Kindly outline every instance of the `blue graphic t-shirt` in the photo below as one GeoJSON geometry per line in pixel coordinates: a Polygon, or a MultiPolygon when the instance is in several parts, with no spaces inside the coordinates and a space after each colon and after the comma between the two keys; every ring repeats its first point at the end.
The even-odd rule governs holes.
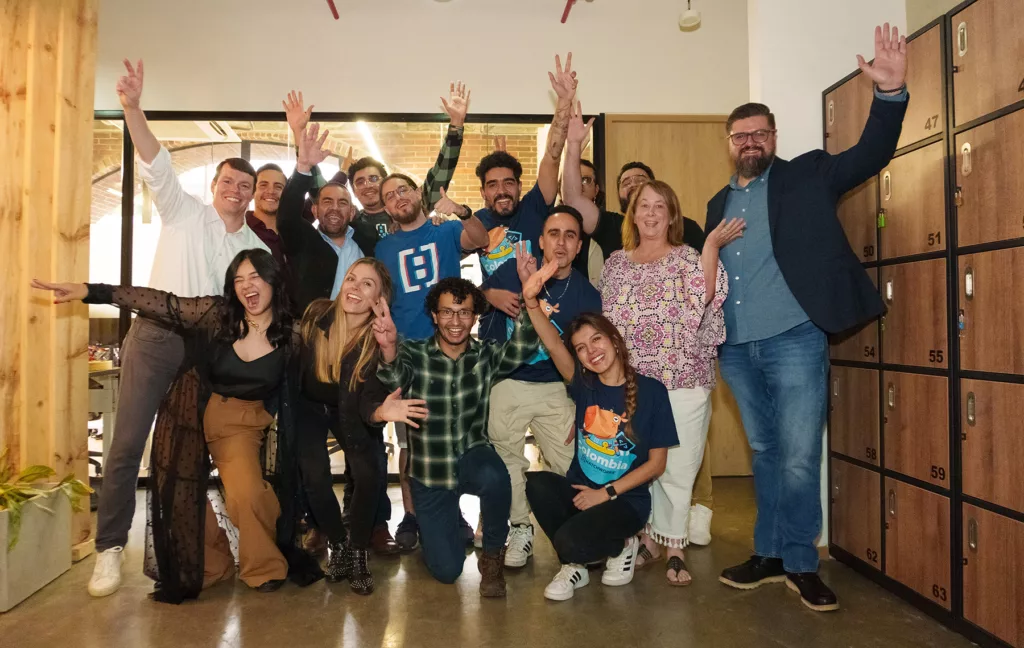
{"type": "Polygon", "coordinates": [[[432,320],[425,309],[425,298],[429,289],[441,279],[460,276],[461,246],[460,242],[463,229],[461,221],[450,221],[437,226],[427,223],[412,231],[398,231],[377,242],[374,256],[384,263],[390,273],[394,292],[391,314],[399,334],[405,338],[413,340],[431,337],[434,332],[432,320]]]}
{"type": "MultiPolygon", "coordinates": [[[[564,332],[575,317],[581,313],[588,312],[602,313],[601,295],[578,270],[573,270],[567,279],[552,279],[547,282],[546,289],[540,296],[541,305],[560,334],[564,332]]],[[[508,378],[529,382],[558,382],[561,377],[545,348],[541,346],[537,353],[522,366],[511,374],[508,378]]],[[[504,342],[510,338],[515,322],[502,311],[494,309],[481,318],[478,333],[480,338],[504,342]]],[[[483,289],[496,288],[521,293],[522,288],[515,262],[502,264],[482,285],[483,289]]]]}
{"type": "Polygon", "coordinates": [[[525,240],[532,255],[539,256],[539,240],[550,206],[545,200],[539,185],[535,185],[521,200],[515,213],[508,219],[502,218],[487,208],[476,211],[476,215],[488,230],[490,237],[487,251],[479,252],[482,275],[485,279],[507,260],[515,258],[514,244],[525,240]]]}
{"type": "MultiPolygon", "coordinates": [[[[679,442],[667,390],[660,381],[637,374],[637,404],[632,423],[633,438],[626,437],[623,419],[625,411],[625,386],[608,387],[592,374],[582,377],[577,373],[569,387],[570,395],[576,405],[576,453],[566,476],[570,482],[594,488],[601,488],[646,463],[651,449],[676,446],[679,442]]],[[[636,487],[620,495],[620,499],[628,501],[645,521],[650,513],[651,502],[649,489],[646,485],[636,487]]]]}

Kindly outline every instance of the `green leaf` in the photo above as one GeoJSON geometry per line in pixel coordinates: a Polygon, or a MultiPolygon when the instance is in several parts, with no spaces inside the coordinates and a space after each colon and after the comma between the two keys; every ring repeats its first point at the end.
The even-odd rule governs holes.
{"type": "Polygon", "coordinates": [[[25,483],[30,483],[55,476],[57,472],[48,466],[38,465],[33,465],[24,469],[15,481],[25,483]]]}

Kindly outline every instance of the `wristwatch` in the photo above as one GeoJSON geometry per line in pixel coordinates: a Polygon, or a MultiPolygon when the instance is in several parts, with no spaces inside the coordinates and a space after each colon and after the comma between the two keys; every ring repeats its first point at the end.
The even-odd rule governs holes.
{"type": "Polygon", "coordinates": [[[473,216],[473,209],[466,205],[461,205],[462,209],[465,210],[465,216],[458,214],[458,218],[463,221],[467,220],[473,216]]]}
{"type": "Polygon", "coordinates": [[[606,491],[609,496],[610,500],[614,500],[617,498],[618,494],[613,485],[610,483],[605,486],[606,491]]]}

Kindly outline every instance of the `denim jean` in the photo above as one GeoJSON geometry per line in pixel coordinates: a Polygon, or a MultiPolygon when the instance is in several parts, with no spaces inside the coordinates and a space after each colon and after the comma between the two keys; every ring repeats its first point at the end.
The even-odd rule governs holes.
{"type": "Polygon", "coordinates": [[[511,504],[511,486],[509,474],[502,460],[490,445],[479,445],[465,452],[457,464],[458,486],[455,490],[428,487],[411,476],[409,481],[418,524],[423,557],[429,572],[439,581],[451,584],[461,575],[466,555],[466,542],[460,527],[459,497],[464,493],[479,496],[483,526],[483,550],[488,553],[498,552],[504,547],[509,529],[508,522],[511,504]]]}
{"type": "Polygon", "coordinates": [[[723,345],[718,352],[721,374],[736,398],[745,430],[752,450],[757,512],[754,534],[754,549],[757,556],[781,558],[788,573],[816,572],[818,565],[816,542],[822,527],[820,491],[822,440],[826,416],[829,361],[827,335],[810,321],[771,338],[737,345],[723,345]]]}

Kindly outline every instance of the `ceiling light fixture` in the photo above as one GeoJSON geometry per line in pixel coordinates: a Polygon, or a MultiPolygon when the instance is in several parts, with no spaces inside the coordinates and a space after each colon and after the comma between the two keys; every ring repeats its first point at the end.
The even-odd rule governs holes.
{"type": "Polygon", "coordinates": [[[691,0],[687,0],[687,10],[680,15],[679,22],[679,28],[684,31],[693,31],[699,27],[701,23],[701,16],[700,12],[693,10],[691,6],[691,0]]]}

